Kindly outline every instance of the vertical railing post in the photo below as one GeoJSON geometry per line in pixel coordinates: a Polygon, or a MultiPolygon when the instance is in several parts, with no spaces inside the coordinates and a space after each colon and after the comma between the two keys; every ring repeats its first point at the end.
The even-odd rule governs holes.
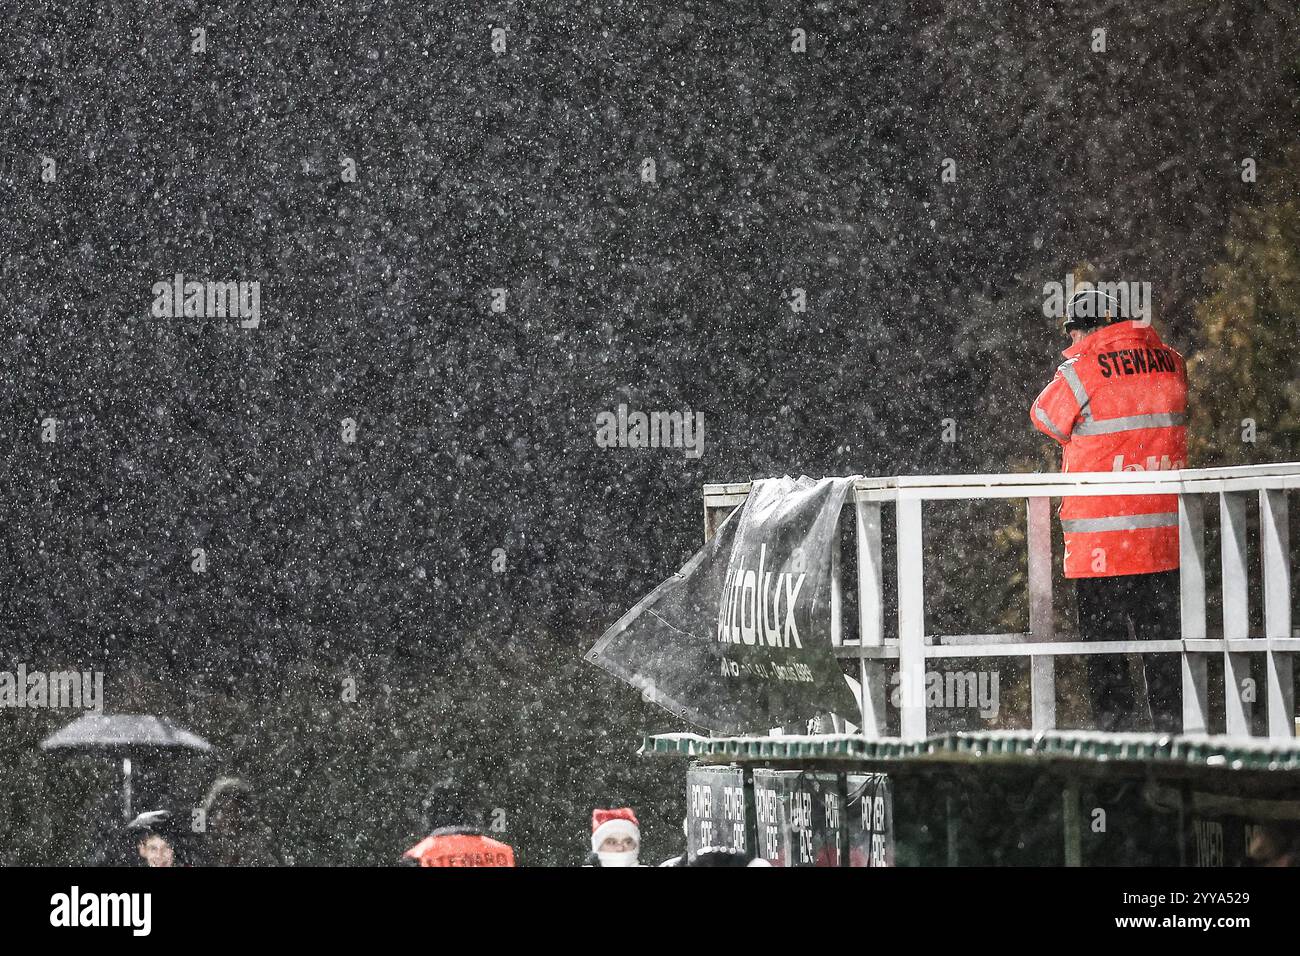
{"type": "MultiPolygon", "coordinates": [[[[830,642],[832,647],[839,648],[843,643],[842,576],[841,532],[840,520],[842,513],[836,516],[831,543],[830,566],[830,642]]],[[[838,722],[844,719],[842,715],[831,714],[832,733],[839,733],[838,722]]]]}
{"type": "Polygon", "coordinates": [[[858,593],[860,649],[859,662],[861,734],[870,739],[877,739],[887,734],[886,689],[884,679],[884,661],[866,657],[866,649],[884,646],[884,618],[881,507],[879,502],[856,501],[855,505],[859,585],[858,593]]]}
{"type": "MultiPolygon", "coordinates": [[[[1264,592],[1265,639],[1291,638],[1291,586],[1287,490],[1282,489],[1259,491],[1260,515],[1260,535],[1264,592]]],[[[1271,646],[1267,651],[1267,718],[1268,736],[1289,738],[1295,736],[1294,723],[1295,714],[1293,660],[1291,652],[1275,650],[1271,646]]]]}
{"type": "MultiPolygon", "coordinates": [[[[1207,635],[1204,538],[1204,509],[1202,496],[1184,492],[1179,495],[1180,601],[1181,637],[1183,641],[1204,640],[1207,635]]],[[[1181,657],[1183,733],[1207,733],[1209,728],[1208,715],[1208,655],[1184,650],[1181,657]]]]}
{"type": "MultiPolygon", "coordinates": [[[[1220,492],[1222,575],[1223,637],[1225,641],[1241,640],[1249,637],[1248,596],[1248,575],[1246,553],[1246,498],[1242,493],[1220,492]]],[[[1251,702],[1245,699],[1244,691],[1250,678],[1250,655],[1225,648],[1224,657],[1226,728],[1227,734],[1246,736],[1251,732],[1251,702]]]]}
{"type": "MultiPolygon", "coordinates": [[[[1050,509],[1051,499],[1047,497],[1030,497],[1028,501],[1028,527],[1027,536],[1030,633],[1033,641],[1040,642],[1051,641],[1055,635],[1053,609],[1051,516],[1050,509]]],[[[1054,658],[1049,655],[1030,655],[1032,728],[1037,731],[1054,729],[1056,725],[1056,703],[1054,658]]]]}
{"type": "Polygon", "coordinates": [[[900,736],[905,739],[915,740],[926,737],[925,682],[925,639],[922,518],[922,503],[920,499],[903,497],[901,491],[897,503],[897,525],[899,642],[900,736]]]}
{"type": "Polygon", "coordinates": [[[842,566],[840,518],[837,514],[831,544],[830,567],[830,602],[831,628],[830,639],[832,647],[840,647],[843,641],[842,598],[842,566]]]}

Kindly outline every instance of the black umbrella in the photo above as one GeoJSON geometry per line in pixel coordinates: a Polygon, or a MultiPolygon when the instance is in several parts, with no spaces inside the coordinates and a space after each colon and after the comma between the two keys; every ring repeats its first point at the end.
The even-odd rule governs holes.
{"type": "Polygon", "coordinates": [[[147,756],[186,750],[206,753],[214,749],[206,740],[158,716],[126,714],[109,715],[85,714],[40,742],[40,748],[45,751],[54,750],[103,754],[123,761],[123,801],[124,819],[131,820],[131,785],[132,761],[147,756]]]}

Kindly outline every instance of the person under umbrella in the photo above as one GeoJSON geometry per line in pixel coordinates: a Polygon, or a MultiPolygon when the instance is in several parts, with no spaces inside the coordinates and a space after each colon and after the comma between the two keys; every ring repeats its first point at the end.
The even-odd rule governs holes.
{"type": "Polygon", "coordinates": [[[85,714],[41,741],[40,749],[48,753],[81,753],[101,754],[122,762],[123,776],[122,794],[123,820],[134,820],[132,810],[132,778],[135,767],[143,761],[169,754],[188,753],[209,753],[214,749],[206,740],[162,718],[150,715],[120,714],[113,715],[85,714]]]}
{"type": "Polygon", "coordinates": [[[127,845],[125,849],[123,865],[162,868],[188,866],[192,865],[192,849],[188,835],[177,823],[173,814],[165,808],[141,813],[126,826],[127,845]]]}

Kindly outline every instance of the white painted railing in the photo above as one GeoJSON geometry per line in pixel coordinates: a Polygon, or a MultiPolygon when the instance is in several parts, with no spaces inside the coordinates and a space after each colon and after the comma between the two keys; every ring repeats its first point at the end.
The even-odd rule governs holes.
{"type": "MultiPolygon", "coordinates": [[[[1048,731],[1056,726],[1055,659],[1059,655],[1178,653],[1182,663],[1184,733],[1205,733],[1209,729],[1207,664],[1211,655],[1223,655],[1227,734],[1249,736],[1253,705],[1250,677],[1251,655],[1266,655],[1266,683],[1263,692],[1269,737],[1295,736],[1293,657],[1300,649],[1291,621],[1291,560],[1288,530],[1288,492],[1300,488],[1300,462],[1270,465],[1132,473],[1031,474],[915,476],[858,479],[851,497],[857,518],[859,641],[843,639],[839,538],[832,553],[832,642],[840,657],[858,660],[861,680],[861,732],[870,737],[885,737],[887,691],[883,661],[898,660],[901,737],[914,740],[927,735],[924,687],[927,659],[1025,657],[1030,659],[1032,727],[1048,731]],[[1052,609],[1052,497],[1176,493],[1179,499],[1181,639],[1098,642],[1056,639],[1052,609]],[[922,510],[925,501],[1007,499],[1027,499],[1029,633],[943,636],[941,643],[925,634],[922,510]],[[1217,495],[1221,522],[1222,638],[1207,637],[1204,514],[1204,497],[1217,495]],[[1252,494],[1259,499],[1264,633],[1249,634],[1247,527],[1247,503],[1252,494]],[[886,503],[896,508],[898,638],[885,639],[881,515],[886,503]]],[[[749,483],[704,486],[705,536],[709,538],[724,516],[746,499],[749,483]]]]}

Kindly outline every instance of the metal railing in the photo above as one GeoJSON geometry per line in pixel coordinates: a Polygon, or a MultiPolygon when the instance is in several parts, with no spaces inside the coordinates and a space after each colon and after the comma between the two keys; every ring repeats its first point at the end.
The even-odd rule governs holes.
{"type": "MultiPolygon", "coordinates": [[[[873,738],[885,737],[887,695],[883,662],[898,660],[901,738],[918,740],[927,734],[924,683],[929,658],[1030,658],[1031,721],[1034,731],[1056,728],[1055,658],[1062,655],[1178,653],[1181,659],[1183,733],[1207,733],[1209,726],[1208,662],[1212,655],[1222,655],[1225,679],[1225,725],[1228,735],[1249,736],[1256,693],[1250,678],[1251,655],[1265,655],[1267,680],[1263,689],[1268,737],[1295,737],[1293,655],[1300,652],[1300,638],[1292,633],[1288,492],[1300,488],[1300,462],[1269,465],[1131,473],[1026,474],[915,476],[858,479],[851,494],[857,539],[859,641],[843,637],[842,567],[838,534],[832,551],[831,641],[839,657],[858,660],[860,677],[860,733],[873,738]],[[1176,493],[1179,504],[1181,638],[1168,640],[1058,641],[1053,616],[1052,498],[1056,497],[1176,493]],[[943,636],[941,644],[925,633],[922,505],[928,501],[1015,499],[1027,499],[1029,633],[943,636]],[[1207,637],[1204,498],[1217,495],[1221,526],[1222,638],[1207,637]],[[886,503],[896,509],[898,638],[885,638],[881,515],[886,503]],[[1258,496],[1264,627],[1262,634],[1250,635],[1248,593],[1247,498],[1258,496]]],[[[723,518],[746,499],[751,484],[707,484],[704,489],[705,537],[710,538],[723,518]]]]}

